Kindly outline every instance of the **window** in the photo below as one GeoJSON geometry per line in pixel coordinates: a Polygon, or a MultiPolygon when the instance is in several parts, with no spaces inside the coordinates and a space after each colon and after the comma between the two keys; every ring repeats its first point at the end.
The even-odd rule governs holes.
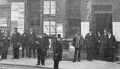
{"type": "Polygon", "coordinates": [[[49,35],[55,35],[56,33],[56,22],[54,21],[44,21],[44,33],[48,34],[49,35]]]}
{"type": "Polygon", "coordinates": [[[90,25],[89,26],[90,23],[86,21],[87,22],[81,22],[81,33],[85,39],[86,34],[89,33],[89,29],[90,25]]]}
{"type": "Polygon", "coordinates": [[[50,1],[44,1],[44,14],[50,14],[50,1]]]}
{"type": "Polygon", "coordinates": [[[120,22],[112,22],[113,31],[113,35],[114,35],[117,41],[120,41],[120,22]]]}
{"type": "Polygon", "coordinates": [[[57,34],[60,34],[62,38],[63,36],[63,24],[57,24],[57,34]]]}
{"type": "Polygon", "coordinates": [[[47,0],[45,1],[44,2],[44,10],[43,14],[48,14],[55,15],[56,13],[56,1],[51,0],[47,0]]]}

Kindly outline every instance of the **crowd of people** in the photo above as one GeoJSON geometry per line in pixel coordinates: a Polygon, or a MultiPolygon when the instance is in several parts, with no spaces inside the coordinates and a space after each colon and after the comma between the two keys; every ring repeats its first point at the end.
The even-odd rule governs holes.
{"type": "Polygon", "coordinates": [[[85,37],[84,39],[83,36],[79,33],[77,33],[73,39],[72,44],[75,48],[74,58],[73,62],[80,61],[81,56],[80,55],[82,54],[80,54],[83,47],[86,48],[87,60],[91,61],[92,60],[97,60],[95,59],[100,60],[111,61],[115,61],[116,59],[117,48],[117,44],[116,40],[114,36],[110,31],[104,30],[105,31],[101,34],[102,33],[98,32],[97,33],[90,31],[85,37]]]}
{"type": "MultiPolygon", "coordinates": [[[[39,34],[34,33],[34,31],[25,32],[21,35],[17,30],[15,27],[14,32],[10,37],[8,34],[1,31],[0,32],[0,49],[1,59],[7,59],[8,49],[11,45],[13,52],[13,58],[15,59],[19,59],[20,57],[19,51],[21,47],[22,51],[22,57],[26,57],[30,58],[33,57],[33,58],[37,57],[37,65],[45,65],[45,57],[47,56],[47,52],[49,48],[50,43],[49,40],[50,37],[43,33],[37,33],[39,34]]],[[[102,34],[99,32],[95,33],[91,31],[83,38],[83,36],[79,33],[77,33],[73,39],[72,44],[73,45],[75,49],[73,62],[80,61],[81,59],[81,49],[84,48],[86,49],[87,56],[87,60],[91,61],[92,60],[96,59],[108,61],[114,61],[117,49],[117,43],[114,36],[113,35],[110,31],[104,30],[104,33],[102,34]]],[[[57,37],[55,36],[52,37],[52,44],[51,42],[53,52],[54,68],[54,69],[58,69],[59,63],[62,59],[63,47],[61,41],[62,43],[62,40],[60,34],[57,37]]]]}
{"type": "Polygon", "coordinates": [[[38,34],[31,30],[29,32],[25,32],[22,34],[19,33],[17,28],[14,28],[14,31],[11,36],[6,33],[2,31],[0,31],[0,51],[1,59],[7,59],[8,52],[8,48],[11,47],[12,47],[13,57],[13,59],[19,59],[22,55],[23,59],[25,57],[32,58],[30,57],[35,58],[37,57],[37,65],[45,65],[45,59],[47,55],[47,52],[49,48],[50,42],[49,43],[49,38],[50,38],[54,39],[52,41],[53,55],[54,65],[54,69],[58,69],[58,66],[59,62],[62,58],[62,48],[61,39],[61,35],[59,34],[58,36],[48,37],[49,36],[44,33],[38,33],[38,34]],[[22,50],[22,54],[20,54],[20,49],[22,50]]]}

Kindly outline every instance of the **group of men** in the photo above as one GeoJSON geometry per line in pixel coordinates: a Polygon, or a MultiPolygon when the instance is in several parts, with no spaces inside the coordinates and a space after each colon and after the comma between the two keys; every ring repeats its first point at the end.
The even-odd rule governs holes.
{"type": "MultiPolygon", "coordinates": [[[[3,36],[2,38],[2,33],[0,33],[0,47],[6,47],[7,45],[7,50],[6,48],[4,49],[5,48],[0,48],[2,51],[3,57],[5,56],[6,59],[7,57],[8,48],[10,45],[11,44],[13,51],[13,58],[15,59],[19,59],[20,57],[19,51],[21,47],[22,51],[22,57],[30,57],[28,58],[32,57],[36,57],[37,55],[37,65],[45,65],[45,59],[47,55],[47,51],[49,47],[50,44],[49,41],[50,36],[49,38],[46,34],[42,33],[43,34],[39,33],[38,34],[33,32],[34,31],[26,32],[25,32],[22,34],[19,33],[17,28],[14,28],[14,31],[11,37],[9,38],[11,39],[6,40],[7,38],[3,38],[6,39],[3,41],[5,41],[3,45],[2,44],[1,39],[2,41],[3,36]],[[6,42],[9,41],[8,43],[6,42]]],[[[52,37],[52,45],[51,43],[53,50],[53,55],[54,65],[54,69],[58,69],[59,61],[62,60],[62,48],[61,37],[62,36],[58,35],[58,39],[56,36],[52,37]]]]}
{"type": "Polygon", "coordinates": [[[80,61],[81,56],[80,55],[82,48],[86,48],[87,60],[91,61],[92,60],[96,59],[108,61],[114,61],[116,59],[115,56],[117,52],[116,53],[117,49],[116,51],[117,47],[117,43],[114,36],[113,35],[110,31],[104,30],[103,34],[102,34],[99,32],[95,33],[91,31],[84,37],[86,38],[83,38],[81,34],[77,33],[73,39],[73,43],[72,43],[75,48],[74,58],[73,62],[78,61],[76,60],[80,61]]]}
{"type": "Polygon", "coordinates": [[[33,57],[34,57],[35,59],[36,55],[38,60],[37,65],[41,65],[39,64],[45,65],[45,57],[47,54],[47,50],[49,47],[49,39],[47,35],[43,33],[44,34],[37,34],[32,31],[28,32],[24,32],[21,36],[17,30],[17,27],[16,29],[15,27],[14,32],[12,35],[11,39],[11,43],[13,47],[13,58],[15,59],[19,59],[19,55],[20,57],[19,53],[20,47],[22,50],[22,57],[30,57],[28,58],[33,57]]]}

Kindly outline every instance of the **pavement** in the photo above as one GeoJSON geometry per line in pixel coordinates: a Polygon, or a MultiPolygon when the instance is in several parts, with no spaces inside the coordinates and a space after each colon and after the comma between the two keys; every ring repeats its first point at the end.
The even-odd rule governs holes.
{"type": "MultiPolygon", "coordinates": [[[[113,62],[115,63],[102,61],[96,60],[91,61],[83,60],[79,62],[74,62],[74,63],[71,61],[61,61],[59,65],[59,68],[62,69],[120,69],[120,65],[119,62],[113,62]]],[[[1,60],[0,63],[1,64],[15,65],[20,66],[27,66],[38,67],[53,69],[53,60],[51,59],[46,59],[45,64],[45,66],[40,65],[36,65],[37,59],[33,58],[21,58],[19,59],[11,59],[1,60]]]]}
{"type": "MultiPolygon", "coordinates": [[[[69,51],[68,53],[68,51],[64,51],[64,56],[63,61],[61,61],[59,65],[59,69],[120,69],[120,61],[114,62],[113,63],[111,62],[102,61],[98,60],[89,61],[85,60],[86,56],[85,58],[86,55],[84,51],[83,50],[83,54],[80,55],[83,56],[81,61],[79,62],[74,62],[74,63],[70,60],[73,59],[74,51],[73,53],[74,49],[75,48],[71,48],[69,51]],[[70,59],[69,61],[65,59],[70,59]]],[[[1,66],[2,65],[11,65],[9,66],[4,66],[2,67],[7,67],[7,68],[2,68],[3,69],[53,69],[53,65],[54,63],[52,59],[53,58],[47,58],[45,62],[45,66],[40,65],[36,65],[37,63],[37,59],[35,58],[24,58],[16,59],[12,59],[12,56],[10,55],[8,55],[8,59],[2,60],[0,60],[0,69],[1,69],[1,66]],[[19,66],[15,68],[12,68],[16,66],[19,66]]]]}

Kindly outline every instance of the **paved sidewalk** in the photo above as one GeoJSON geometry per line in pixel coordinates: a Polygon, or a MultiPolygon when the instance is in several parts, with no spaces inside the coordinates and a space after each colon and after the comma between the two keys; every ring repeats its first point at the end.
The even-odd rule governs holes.
{"type": "MultiPolygon", "coordinates": [[[[84,60],[80,62],[76,62],[74,63],[71,61],[61,61],[59,65],[60,69],[120,69],[120,64],[108,62],[103,61],[99,61],[93,60],[95,61],[88,61],[84,60]]],[[[22,58],[20,59],[12,59],[2,60],[1,59],[0,64],[10,64],[17,65],[21,65],[26,66],[24,65],[31,66],[38,66],[36,64],[37,60],[32,58],[31,59],[29,58],[22,58]]],[[[53,60],[51,59],[46,59],[45,66],[41,66],[40,64],[40,68],[41,67],[53,68],[53,60]]]]}
{"type": "MultiPolygon", "coordinates": [[[[5,64],[16,65],[20,66],[18,65],[23,66],[39,66],[35,64],[37,64],[37,59],[33,58],[21,58],[19,59],[8,59],[2,60],[1,59],[0,64],[5,64]]],[[[41,67],[50,67],[51,66],[52,68],[53,63],[52,59],[46,59],[45,64],[45,66],[38,65],[41,67]]]]}

